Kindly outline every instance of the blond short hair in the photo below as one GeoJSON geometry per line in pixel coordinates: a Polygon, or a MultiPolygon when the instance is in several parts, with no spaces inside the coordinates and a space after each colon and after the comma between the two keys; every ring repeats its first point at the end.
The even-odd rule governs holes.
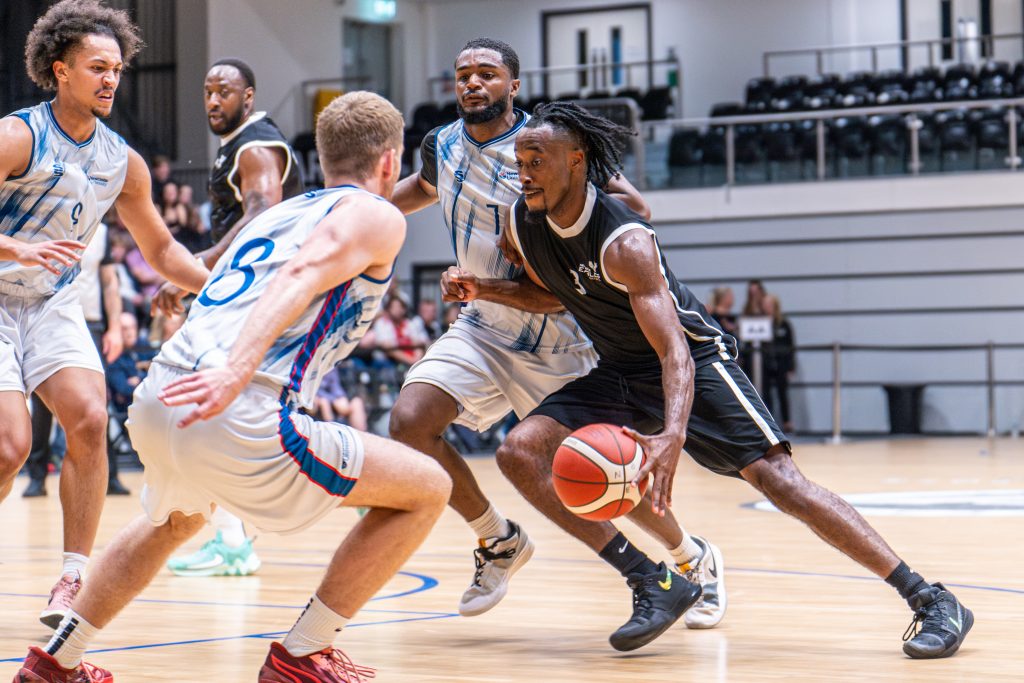
{"type": "Polygon", "coordinates": [[[363,91],[354,91],[334,99],[318,116],[316,130],[316,145],[320,163],[327,175],[347,175],[365,179],[371,174],[381,155],[389,150],[400,150],[404,132],[404,120],[401,113],[386,99],[374,93],[363,91]]]}

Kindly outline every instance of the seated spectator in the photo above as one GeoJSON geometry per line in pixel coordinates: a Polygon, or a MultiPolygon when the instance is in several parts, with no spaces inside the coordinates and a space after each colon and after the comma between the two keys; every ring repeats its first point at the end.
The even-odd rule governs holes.
{"type": "Polygon", "coordinates": [[[150,304],[158,289],[164,280],[145,259],[137,245],[132,240],[130,249],[124,257],[124,263],[132,280],[140,294],[133,302],[136,314],[142,319],[148,319],[150,304]]]}
{"type": "Polygon", "coordinates": [[[390,360],[401,366],[410,366],[422,357],[429,340],[417,330],[408,317],[408,307],[402,296],[393,296],[387,301],[384,314],[377,319],[372,328],[377,346],[390,360]]]}
{"type": "Polygon", "coordinates": [[[319,419],[330,422],[345,422],[353,428],[364,432],[368,431],[368,424],[366,406],[362,399],[356,396],[349,398],[341,381],[340,373],[336,368],[332,368],[324,377],[314,401],[315,416],[319,419]]]}
{"type": "Polygon", "coordinates": [[[121,324],[124,346],[122,354],[107,367],[106,378],[112,403],[119,412],[125,412],[132,401],[134,390],[146,376],[153,355],[152,351],[138,345],[138,324],[134,315],[126,312],[121,315],[121,324]]]}
{"type": "Polygon", "coordinates": [[[420,301],[418,308],[418,315],[412,319],[412,323],[420,337],[427,339],[428,344],[436,340],[442,333],[441,324],[438,318],[438,311],[437,302],[432,299],[424,299],[420,301]]]}
{"type": "Polygon", "coordinates": [[[182,185],[179,189],[179,205],[185,209],[185,220],[174,234],[175,238],[194,254],[204,250],[212,245],[209,229],[203,222],[198,209],[194,205],[192,200],[193,191],[190,185],[182,185]]]}
{"type": "Polygon", "coordinates": [[[782,313],[778,297],[767,293],[762,300],[764,313],[772,318],[773,339],[762,346],[764,369],[764,387],[763,396],[766,406],[773,415],[781,418],[783,430],[789,432],[793,429],[788,391],[790,382],[796,369],[795,346],[795,337],[792,326],[782,313]]]}
{"type": "Polygon", "coordinates": [[[162,219],[170,231],[174,234],[187,222],[188,219],[186,207],[181,203],[180,198],[179,188],[177,184],[173,182],[168,182],[163,185],[160,201],[158,206],[162,219]]]}
{"type": "Polygon", "coordinates": [[[444,318],[442,322],[443,332],[447,332],[458,318],[461,312],[462,304],[458,303],[449,303],[444,310],[444,318]]]}
{"type": "Polygon", "coordinates": [[[169,182],[171,182],[172,172],[169,158],[163,155],[155,155],[152,160],[151,166],[152,188],[153,203],[159,205],[163,192],[164,186],[169,182]]]}
{"type": "Polygon", "coordinates": [[[719,287],[712,290],[708,311],[724,332],[735,337],[738,333],[737,317],[732,311],[735,301],[733,290],[729,287],[719,287]]]}

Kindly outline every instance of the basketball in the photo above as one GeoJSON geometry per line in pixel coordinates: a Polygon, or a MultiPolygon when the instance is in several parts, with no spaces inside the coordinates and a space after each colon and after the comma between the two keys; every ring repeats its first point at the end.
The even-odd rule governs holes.
{"type": "Polygon", "coordinates": [[[640,502],[647,488],[647,480],[642,480],[637,488],[629,486],[646,459],[640,445],[617,426],[609,424],[591,424],[575,431],[562,442],[555,454],[552,469],[554,488],[561,501],[570,511],[583,518],[595,521],[607,521],[628,513],[640,502]]]}

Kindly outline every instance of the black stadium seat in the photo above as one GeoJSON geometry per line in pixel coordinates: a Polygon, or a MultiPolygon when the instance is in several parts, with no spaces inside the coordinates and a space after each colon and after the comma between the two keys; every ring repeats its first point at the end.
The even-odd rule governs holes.
{"type": "Polygon", "coordinates": [[[1009,134],[1007,117],[1008,111],[1005,107],[995,107],[983,111],[977,116],[974,121],[976,143],[975,168],[1005,168],[1005,161],[1009,151],[1009,134]]]}
{"type": "Polygon", "coordinates": [[[967,110],[960,110],[942,112],[936,115],[936,122],[938,126],[940,161],[940,170],[951,168],[955,170],[964,170],[970,166],[964,162],[973,161],[970,154],[973,150],[974,142],[971,124],[967,110]]]}
{"type": "Polygon", "coordinates": [[[671,187],[679,187],[696,186],[701,184],[702,176],[701,168],[703,159],[700,130],[690,128],[680,128],[673,131],[669,141],[668,156],[668,162],[670,177],[669,183],[671,187]]]}
{"type": "Polygon", "coordinates": [[[745,103],[746,109],[750,112],[764,112],[770,110],[773,92],[777,86],[775,79],[768,77],[760,77],[749,80],[746,86],[745,103]]]}
{"type": "Polygon", "coordinates": [[[977,96],[982,99],[990,99],[1007,98],[1013,96],[1014,86],[1008,62],[990,61],[984,63],[979,70],[977,96]]]}
{"type": "Polygon", "coordinates": [[[871,148],[871,174],[876,175],[889,175],[903,172],[905,167],[905,160],[908,134],[904,117],[895,114],[871,116],[868,120],[869,141],[871,148]]]}
{"type": "Polygon", "coordinates": [[[662,87],[652,87],[643,96],[640,103],[644,120],[659,120],[667,118],[668,114],[668,108],[673,104],[671,89],[666,86],[662,87]]]}

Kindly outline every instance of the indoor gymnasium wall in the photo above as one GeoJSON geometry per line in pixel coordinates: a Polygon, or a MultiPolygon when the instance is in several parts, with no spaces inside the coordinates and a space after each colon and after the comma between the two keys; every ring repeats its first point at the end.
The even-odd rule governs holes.
{"type": "MultiPolygon", "coordinates": [[[[683,62],[684,116],[705,116],[714,102],[741,100],[746,80],[761,74],[762,54],[769,50],[813,46],[899,40],[899,0],[715,0],[651,0],[653,57],[663,59],[671,46],[683,62]]],[[[524,68],[541,67],[541,12],[623,4],[618,0],[565,0],[555,5],[548,0],[457,0],[426,4],[429,30],[425,44],[429,76],[450,71],[456,53],[469,37],[488,36],[504,39],[517,49],[524,68]]],[[[779,61],[777,75],[813,72],[813,59],[779,61]]],[[[826,67],[843,72],[856,68],[868,68],[863,58],[854,60],[844,57],[827,62],[826,67]]]]}

